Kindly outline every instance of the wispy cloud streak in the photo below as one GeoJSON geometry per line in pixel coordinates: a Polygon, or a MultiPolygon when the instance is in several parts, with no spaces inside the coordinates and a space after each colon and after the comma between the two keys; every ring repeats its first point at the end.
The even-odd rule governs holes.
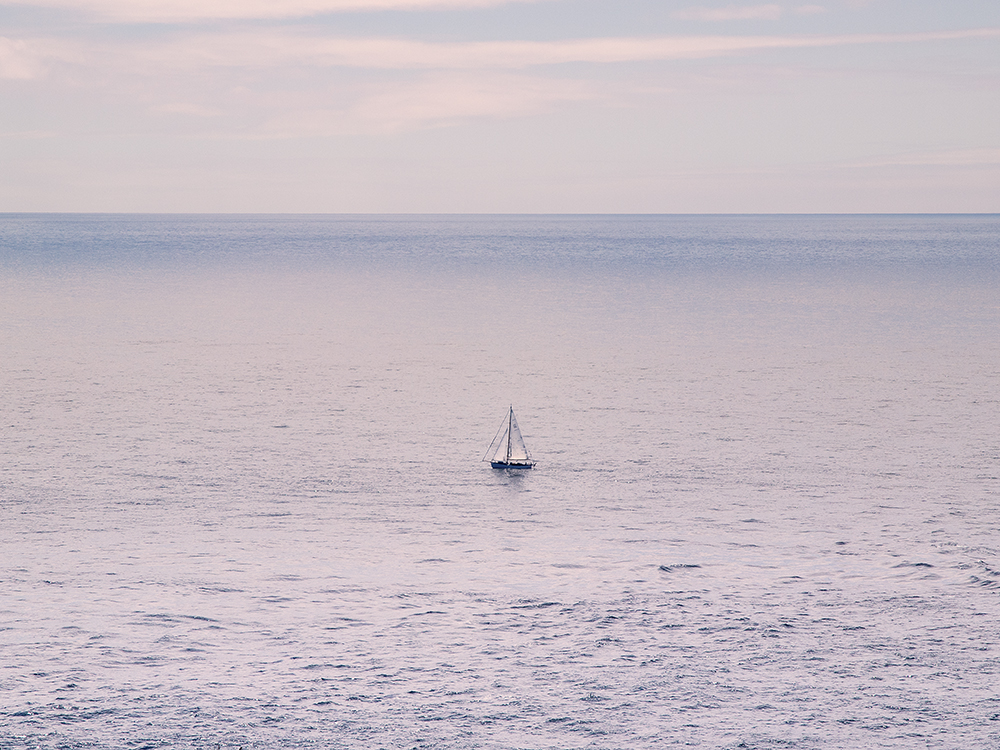
{"type": "Polygon", "coordinates": [[[558,107],[595,99],[596,95],[587,85],[574,81],[539,79],[516,74],[483,75],[469,72],[448,72],[424,75],[413,81],[382,84],[361,92],[341,92],[340,96],[308,102],[289,99],[280,111],[273,111],[262,124],[246,136],[253,139],[264,139],[351,133],[396,132],[421,128],[449,126],[470,119],[500,119],[524,116],[552,110],[558,107]]]}
{"type": "MultiPolygon", "coordinates": [[[[543,2],[545,0],[32,0],[27,4],[37,7],[44,7],[81,12],[102,20],[125,23],[172,23],[210,20],[302,18],[330,13],[399,10],[482,8],[517,3],[543,2]]],[[[0,1],[0,7],[12,3],[0,1]]]]}
{"type": "Polygon", "coordinates": [[[331,38],[278,30],[182,34],[157,42],[101,44],[54,38],[18,39],[0,38],[0,79],[40,79],[55,65],[99,68],[114,67],[130,75],[152,74],[162,70],[189,71],[223,67],[253,70],[286,66],[388,70],[512,70],[577,63],[608,64],[719,57],[757,51],[1000,38],[1000,27],[956,31],[896,34],[768,36],[615,37],[545,41],[506,41],[439,43],[395,38],[331,38]]]}
{"type": "Polygon", "coordinates": [[[742,6],[732,5],[722,8],[714,8],[696,7],[679,10],[673,13],[673,17],[683,20],[714,21],[757,20],[778,20],[782,14],[782,6],[775,4],[766,4],[753,6],[742,6]]]}
{"type": "MultiPolygon", "coordinates": [[[[778,20],[783,17],[786,11],[781,5],[772,3],[752,6],[730,5],[722,8],[694,7],[679,10],[672,13],[672,17],[681,20],[689,20],[709,22],[722,22],[752,20],[778,20]]],[[[826,7],[818,5],[811,4],[791,7],[790,12],[795,15],[816,15],[826,13],[826,7]]]]}
{"type": "Polygon", "coordinates": [[[850,168],[877,168],[895,166],[909,167],[913,166],[922,167],[969,167],[982,168],[1000,165],[1000,148],[971,148],[940,151],[929,151],[894,155],[872,160],[853,162],[845,165],[850,168]]]}
{"type": "Polygon", "coordinates": [[[1000,28],[904,34],[871,34],[816,36],[725,36],[602,38],[538,42],[518,41],[439,43],[389,38],[331,39],[276,32],[251,32],[214,35],[195,35],[158,46],[133,47],[131,54],[137,59],[182,68],[216,66],[255,68],[282,65],[361,68],[389,70],[440,69],[519,69],[528,67],[580,63],[605,64],[703,58],[766,50],[928,42],[982,38],[1000,38],[1000,28]]]}
{"type": "Polygon", "coordinates": [[[84,45],[50,38],[36,39],[14,39],[0,36],[0,80],[29,80],[43,77],[52,65],[59,63],[67,63],[84,66],[92,65],[96,57],[94,49],[84,45]]]}

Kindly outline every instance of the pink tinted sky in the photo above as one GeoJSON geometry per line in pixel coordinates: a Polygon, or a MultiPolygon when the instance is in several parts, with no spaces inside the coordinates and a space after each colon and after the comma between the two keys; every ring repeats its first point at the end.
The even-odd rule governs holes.
{"type": "Polygon", "coordinates": [[[565,0],[0,0],[0,211],[389,212],[998,212],[1000,199],[1000,3],[983,1],[873,0],[775,3],[565,0]]]}

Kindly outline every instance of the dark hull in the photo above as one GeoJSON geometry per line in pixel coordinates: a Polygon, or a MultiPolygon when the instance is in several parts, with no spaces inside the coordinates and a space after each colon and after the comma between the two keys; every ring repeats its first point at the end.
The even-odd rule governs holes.
{"type": "Polygon", "coordinates": [[[499,461],[491,461],[492,468],[497,469],[531,469],[535,465],[532,463],[519,463],[499,461]]]}

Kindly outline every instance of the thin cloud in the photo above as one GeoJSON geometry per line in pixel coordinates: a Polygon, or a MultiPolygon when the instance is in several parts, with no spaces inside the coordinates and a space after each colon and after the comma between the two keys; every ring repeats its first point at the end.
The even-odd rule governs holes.
{"type": "Polygon", "coordinates": [[[986,167],[1000,164],[1000,148],[976,148],[972,149],[959,149],[936,151],[915,152],[890,156],[875,160],[869,160],[852,163],[846,166],[852,168],[867,168],[900,166],[905,167],[915,166],[922,167],[986,167]]]}
{"type": "Polygon", "coordinates": [[[672,14],[675,19],[686,20],[707,21],[712,22],[742,20],[779,20],[782,14],[782,7],[776,4],[766,4],[753,6],[742,6],[732,5],[722,8],[694,7],[677,11],[672,14]]]}
{"type": "Polygon", "coordinates": [[[222,110],[188,102],[169,102],[151,107],[150,111],[162,114],[173,114],[197,117],[202,118],[219,116],[224,113],[222,110]]]}
{"type": "Polygon", "coordinates": [[[50,39],[13,39],[0,36],[0,80],[30,80],[44,77],[52,65],[58,63],[84,64],[92,56],[87,54],[85,50],[50,39]]]}
{"type": "Polygon", "coordinates": [[[13,80],[27,80],[37,77],[41,71],[41,66],[37,57],[29,47],[29,43],[24,40],[13,40],[6,38],[0,38],[0,79],[13,80]]]}
{"type": "MultiPolygon", "coordinates": [[[[171,23],[209,20],[302,18],[330,13],[399,10],[451,9],[492,7],[515,3],[540,2],[545,0],[29,0],[26,5],[76,11],[107,21],[130,23],[171,23]]],[[[10,4],[0,0],[0,7],[10,4]]]]}
{"type": "Polygon", "coordinates": [[[390,89],[368,97],[355,108],[353,114],[360,119],[381,123],[394,130],[405,123],[420,122],[442,126],[456,120],[472,118],[522,116],[547,109],[557,102],[583,101],[592,97],[581,83],[501,76],[485,78],[465,74],[431,78],[414,85],[390,89]]]}
{"type": "Polygon", "coordinates": [[[446,127],[466,120],[522,117],[550,110],[561,105],[594,100],[598,96],[588,85],[572,80],[539,79],[521,75],[503,74],[486,76],[463,72],[449,72],[442,74],[432,73],[410,82],[382,84],[355,96],[311,97],[309,103],[288,101],[282,112],[270,118],[247,137],[258,139],[398,132],[420,128],[446,127]],[[317,106],[316,99],[330,100],[317,106]]]}
{"type": "Polygon", "coordinates": [[[290,65],[398,70],[427,69],[519,69],[527,67],[576,63],[620,63],[715,57],[755,51],[863,45],[912,43],[1000,37],[1000,28],[959,31],[891,34],[775,36],[621,37],[536,42],[517,41],[438,43],[388,38],[331,39],[276,32],[253,32],[213,35],[196,35],[159,47],[144,46],[133,49],[136,60],[179,68],[199,68],[217,66],[256,68],[290,65]]]}
{"type": "Polygon", "coordinates": [[[56,65],[111,70],[129,77],[155,76],[164,73],[203,72],[212,68],[264,70],[290,66],[304,68],[345,68],[379,70],[513,70],[578,63],[610,64],[708,58],[770,50],[945,41],[1000,37],[1000,27],[959,31],[898,34],[767,36],[618,37],[548,41],[515,41],[438,43],[392,38],[327,38],[274,30],[232,33],[183,35],[156,43],[90,44],[65,40],[22,40],[0,39],[0,77],[19,79],[39,78],[56,65]]]}

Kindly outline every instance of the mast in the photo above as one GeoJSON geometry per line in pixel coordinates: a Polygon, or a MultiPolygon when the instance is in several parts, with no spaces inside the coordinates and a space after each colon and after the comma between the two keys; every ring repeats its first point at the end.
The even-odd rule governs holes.
{"type": "Polygon", "coordinates": [[[512,417],[513,413],[511,404],[509,412],[509,421],[507,435],[508,439],[507,444],[507,455],[506,457],[509,464],[511,456],[512,426],[512,417]]]}

